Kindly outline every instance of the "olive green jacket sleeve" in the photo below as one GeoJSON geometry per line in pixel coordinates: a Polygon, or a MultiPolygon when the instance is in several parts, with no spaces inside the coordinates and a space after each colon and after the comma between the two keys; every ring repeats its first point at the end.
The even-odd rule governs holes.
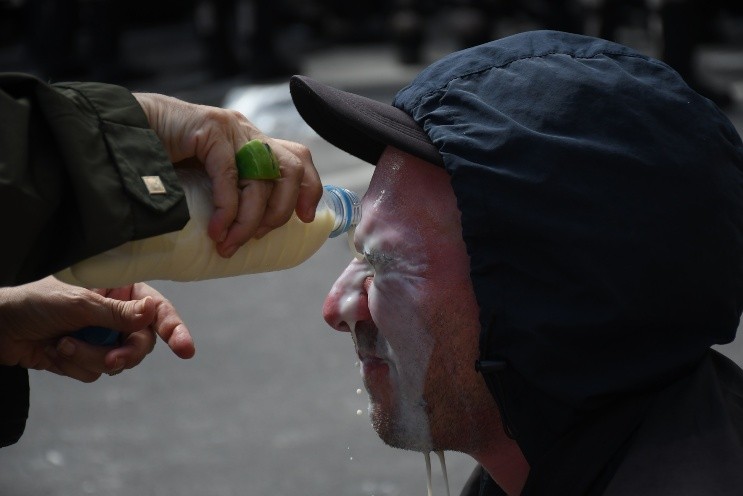
{"type": "MultiPolygon", "coordinates": [[[[189,218],[185,197],[162,145],[149,126],[142,109],[129,91],[117,86],[92,83],[66,83],[49,85],[31,76],[19,74],[0,74],[0,231],[2,235],[0,246],[0,286],[15,285],[39,279],[83,259],[128,241],[180,229],[189,218]],[[166,192],[151,194],[142,178],[158,176],[166,192]]],[[[24,431],[29,405],[28,373],[23,368],[0,366],[0,447],[15,443],[24,431]]]]}
{"type": "Polygon", "coordinates": [[[14,285],[35,280],[55,272],[83,259],[129,241],[181,229],[188,219],[187,205],[173,168],[159,139],[150,128],[141,107],[128,90],[117,86],[98,83],[61,83],[49,85],[31,76],[20,74],[0,74],[0,230],[3,240],[0,246],[0,285],[14,285]],[[164,186],[165,193],[150,192],[143,178],[157,176],[164,186]]]}

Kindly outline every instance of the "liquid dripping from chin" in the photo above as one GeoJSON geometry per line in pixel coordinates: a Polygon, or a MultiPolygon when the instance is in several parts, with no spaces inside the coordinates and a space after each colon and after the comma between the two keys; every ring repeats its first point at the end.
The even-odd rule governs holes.
{"type": "Polygon", "coordinates": [[[427,495],[432,496],[432,486],[431,469],[430,452],[424,452],[425,461],[426,465],[427,477],[427,495]]]}
{"type": "Polygon", "coordinates": [[[446,487],[446,492],[447,496],[450,496],[448,476],[446,468],[445,457],[443,451],[435,451],[439,459],[443,475],[444,480],[446,487]]]}
{"type": "MultiPolygon", "coordinates": [[[[427,477],[427,492],[428,496],[432,496],[433,493],[432,488],[432,481],[430,453],[428,452],[423,452],[424,456],[426,465],[427,477]]],[[[435,451],[439,459],[446,488],[446,492],[447,496],[450,496],[449,482],[446,467],[444,452],[442,451],[435,451]]]]}

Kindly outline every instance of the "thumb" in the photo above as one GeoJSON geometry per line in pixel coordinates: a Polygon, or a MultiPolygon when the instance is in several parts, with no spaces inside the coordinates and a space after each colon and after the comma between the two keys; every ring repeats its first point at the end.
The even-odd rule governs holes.
{"type": "Polygon", "coordinates": [[[156,306],[153,300],[149,295],[141,299],[124,301],[111,298],[104,297],[99,308],[100,318],[96,320],[96,325],[104,326],[128,334],[143,329],[152,323],[155,317],[156,311],[156,306]]]}

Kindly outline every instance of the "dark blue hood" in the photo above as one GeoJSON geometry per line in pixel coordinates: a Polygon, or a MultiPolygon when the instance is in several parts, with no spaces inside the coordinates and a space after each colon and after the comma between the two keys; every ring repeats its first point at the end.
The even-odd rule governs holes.
{"type": "MultiPolygon", "coordinates": [[[[669,66],[612,42],[558,32],[540,31],[516,35],[449,55],[428,68],[396,96],[393,105],[413,117],[438,149],[450,175],[462,214],[463,236],[471,258],[471,276],[481,310],[481,359],[484,375],[512,431],[532,466],[560,439],[593,418],[622,410],[630,399],[650,394],[685,374],[700,361],[711,345],[733,341],[743,302],[743,145],[732,124],[712,103],[691,90],[669,66]]],[[[617,428],[631,429],[631,421],[617,428]]]]}

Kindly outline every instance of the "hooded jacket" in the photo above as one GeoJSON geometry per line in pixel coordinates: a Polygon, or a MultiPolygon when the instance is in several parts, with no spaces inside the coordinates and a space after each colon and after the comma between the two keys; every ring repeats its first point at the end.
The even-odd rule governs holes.
{"type": "MultiPolygon", "coordinates": [[[[611,42],[565,33],[541,31],[520,34],[449,55],[426,69],[395,97],[393,105],[411,115],[441,153],[461,210],[463,236],[471,261],[471,277],[481,312],[480,370],[500,408],[508,433],[516,439],[532,468],[523,495],[731,495],[743,492],[743,372],[710,346],[733,341],[743,305],[743,145],[734,127],[718,108],[695,92],[668,65],[611,42]]],[[[502,494],[488,478],[474,476],[465,494],[502,494]]]]}

